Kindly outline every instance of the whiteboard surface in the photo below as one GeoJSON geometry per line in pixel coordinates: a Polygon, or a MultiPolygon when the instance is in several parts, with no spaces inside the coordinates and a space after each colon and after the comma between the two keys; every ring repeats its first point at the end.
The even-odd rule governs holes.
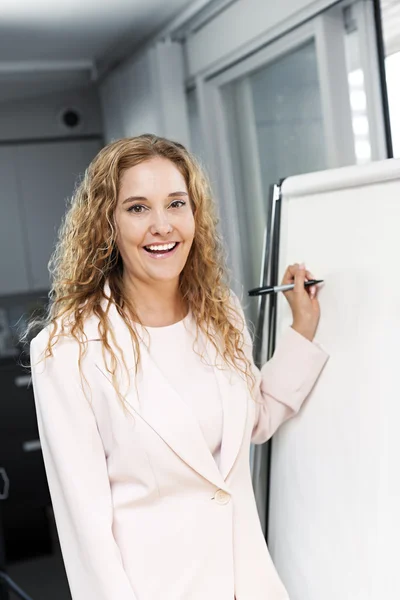
{"type": "MultiPolygon", "coordinates": [[[[299,415],[280,428],[273,439],[270,490],[269,547],[276,566],[288,590],[291,600],[400,600],[400,358],[400,161],[391,160],[372,164],[372,172],[364,167],[352,167],[325,173],[325,186],[321,173],[291,178],[285,181],[283,188],[280,258],[280,277],[289,263],[304,261],[315,277],[326,280],[319,293],[322,315],[316,339],[330,355],[330,359],[299,415]],[[349,186],[338,185],[341,170],[349,186]]],[[[280,294],[278,308],[278,338],[291,322],[291,312],[284,297],[280,294]]]]}

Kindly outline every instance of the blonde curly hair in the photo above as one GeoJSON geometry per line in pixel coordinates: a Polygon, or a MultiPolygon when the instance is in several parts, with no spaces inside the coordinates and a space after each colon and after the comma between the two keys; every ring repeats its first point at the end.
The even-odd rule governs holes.
{"type": "Polygon", "coordinates": [[[52,356],[52,348],[61,335],[72,335],[79,343],[79,368],[87,346],[84,325],[86,319],[94,315],[98,318],[100,335],[104,354],[108,353],[110,360],[107,368],[112,376],[114,386],[120,398],[116,376],[118,358],[109,340],[115,344],[123,361],[123,355],[109,327],[107,314],[110,303],[114,304],[129,329],[136,356],[136,373],[140,362],[139,339],[131,320],[140,323],[133,301],[125,296],[122,281],[123,265],[116,242],[116,229],[114,217],[122,174],[128,169],[154,157],[162,157],[173,162],[185,179],[195,221],[195,237],[179,282],[182,297],[194,317],[197,329],[206,335],[227,367],[234,368],[246,378],[250,388],[254,380],[250,362],[243,349],[245,343],[242,318],[233,304],[228,282],[222,243],[217,231],[217,218],[207,179],[196,160],[181,144],[150,134],[145,134],[137,137],[120,139],[105,146],[92,161],[75,191],[59,232],[58,242],[49,263],[52,285],[49,295],[50,300],[46,316],[41,322],[41,326],[50,326],[50,334],[44,357],[52,356]],[[105,298],[104,288],[107,281],[111,298],[105,298]]]}

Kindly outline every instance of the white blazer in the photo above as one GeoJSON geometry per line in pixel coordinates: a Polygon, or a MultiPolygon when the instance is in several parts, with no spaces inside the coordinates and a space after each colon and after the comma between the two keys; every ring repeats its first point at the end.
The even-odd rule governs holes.
{"type": "MultiPolygon", "coordinates": [[[[280,342],[273,358],[259,371],[254,367],[259,392],[257,405],[249,394],[246,382],[236,372],[215,368],[223,406],[223,436],[219,469],[212,456],[193,413],[151,360],[145,345],[141,346],[141,371],[131,382],[125,395],[130,414],[124,413],[104,362],[96,321],[93,316],[84,327],[90,343],[81,368],[92,393],[89,401],[84,394],[78,368],[78,344],[72,339],[64,338],[55,345],[53,358],[39,362],[48,339],[48,329],[41,331],[31,344],[32,377],[40,438],[63,557],[73,600],[234,600],[288,600],[288,595],[272,563],[261,528],[254,498],[249,462],[250,442],[262,443],[271,437],[281,423],[296,413],[312,388],[327,359],[325,351],[290,328],[280,342]]],[[[109,313],[111,326],[130,370],[134,374],[134,353],[128,330],[114,306],[109,313]]],[[[119,369],[119,381],[122,387],[128,382],[119,369]]]]}

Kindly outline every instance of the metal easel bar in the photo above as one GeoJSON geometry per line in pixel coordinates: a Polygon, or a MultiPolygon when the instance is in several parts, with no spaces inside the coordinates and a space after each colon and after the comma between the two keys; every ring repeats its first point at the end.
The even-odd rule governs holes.
{"type": "MultiPolygon", "coordinates": [[[[269,222],[265,232],[264,253],[260,286],[276,285],[278,273],[278,254],[280,219],[280,206],[281,184],[277,184],[270,187],[271,207],[269,222]]],[[[254,351],[254,360],[259,369],[262,365],[263,359],[262,353],[263,349],[263,336],[266,314],[268,314],[268,330],[270,339],[273,314],[271,311],[271,301],[276,300],[275,295],[261,295],[259,298],[259,307],[257,321],[254,351]]],[[[274,349],[275,341],[275,336],[274,334],[273,344],[268,343],[267,360],[271,357],[274,349]]]]}
{"type": "MultiPolygon", "coordinates": [[[[264,252],[260,281],[260,286],[275,285],[278,275],[280,211],[281,184],[270,186],[270,207],[269,216],[265,233],[264,252]]],[[[275,346],[275,331],[276,301],[275,294],[259,296],[259,306],[254,344],[254,362],[260,368],[264,362],[272,356],[275,346]],[[264,334],[266,318],[268,323],[268,340],[266,357],[264,357],[264,334]]],[[[268,512],[269,508],[268,497],[268,488],[270,472],[271,441],[254,447],[252,475],[252,481],[261,523],[266,539],[268,530],[268,512]]]]}

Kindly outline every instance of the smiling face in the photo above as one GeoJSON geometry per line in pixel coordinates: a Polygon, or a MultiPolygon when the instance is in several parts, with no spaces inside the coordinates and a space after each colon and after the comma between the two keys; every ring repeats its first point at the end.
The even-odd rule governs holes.
{"type": "Polygon", "coordinates": [[[160,157],[156,157],[127,169],[122,175],[115,215],[118,248],[124,265],[124,275],[129,277],[132,281],[154,284],[164,282],[179,282],[179,276],[185,266],[194,237],[195,224],[185,179],[173,162],[160,157]]]}

